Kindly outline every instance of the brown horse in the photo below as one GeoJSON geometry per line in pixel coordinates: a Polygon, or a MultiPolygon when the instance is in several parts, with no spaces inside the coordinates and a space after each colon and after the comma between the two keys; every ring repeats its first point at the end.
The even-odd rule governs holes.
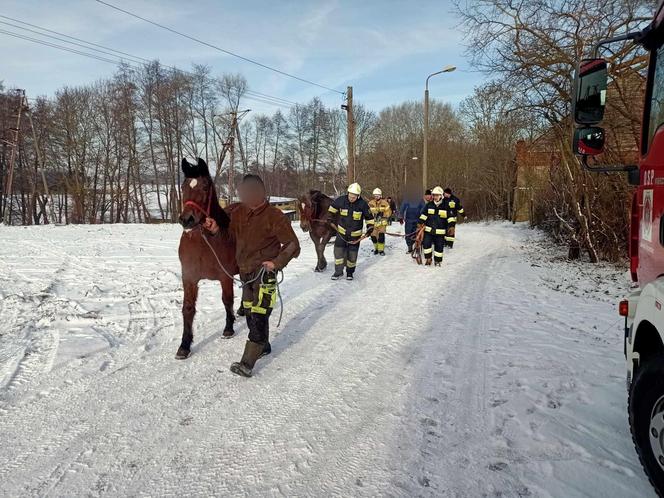
{"type": "Polygon", "coordinates": [[[233,276],[239,272],[235,258],[235,243],[228,231],[230,217],[219,204],[214,184],[205,161],[199,158],[197,164],[192,165],[186,159],[182,159],[182,168],[185,178],[182,188],[182,209],[179,220],[184,229],[179,246],[179,258],[181,263],[184,294],[182,311],[184,323],[182,341],[176,355],[176,359],[185,359],[190,355],[193,338],[193,320],[195,315],[199,281],[204,279],[220,281],[222,289],[222,299],[226,312],[226,323],[222,336],[229,337],[234,335],[233,324],[235,319],[233,311],[233,276]],[[213,236],[205,231],[202,225],[207,217],[213,218],[221,228],[217,236],[213,236]],[[219,259],[219,263],[205,241],[204,236],[213,248],[219,259]]]}
{"type": "Polygon", "coordinates": [[[325,270],[327,263],[324,253],[325,247],[332,237],[336,234],[333,228],[325,221],[329,207],[334,200],[318,190],[310,190],[309,193],[298,197],[298,208],[300,216],[300,227],[305,232],[309,232],[316,249],[318,260],[314,271],[321,272],[325,270]]]}

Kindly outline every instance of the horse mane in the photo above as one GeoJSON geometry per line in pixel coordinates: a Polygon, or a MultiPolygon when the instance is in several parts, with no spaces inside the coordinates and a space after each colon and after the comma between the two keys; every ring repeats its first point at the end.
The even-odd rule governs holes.
{"type": "Polygon", "coordinates": [[[216,222],[220,228],[225,230],[229,227],[230,223],[230,217],[228,213],[221,207],[214,183],[209,173],[207,177],[210,182],[211,193],[213,201],[210,207],[210,215],[216,222]]]}
{"type": "Polygon", "coordinates": [[[324,206],[325,202],[331,200],[331,198],[319,190],[315,189],[311,189],[309,192],[309,198],[312,208],[312,218],[316,219],[320,218],[322,211],[326,211],[329,206],[324,206]]]}

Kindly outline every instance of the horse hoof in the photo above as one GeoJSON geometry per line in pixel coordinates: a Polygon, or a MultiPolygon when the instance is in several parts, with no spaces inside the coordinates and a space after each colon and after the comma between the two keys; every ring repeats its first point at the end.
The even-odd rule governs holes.
{"type": "Polygon", "coordinates": [[[322,272],[322,270],[317,267],[314,269],[314,272],[322,272]]]}
{"type": "Polygon", "coordinates": [[[183,348],[184,347],[180,347],[177,352],[175,356],[175,359],[182,360],[186,359],[191,355],[191,351],[183,348]]]}
{"type": "Polygon", "coordinates": [[[222,337],[227,339],[233,337],[235,334],[234,330],[230,329],[231,330],[224,330],[222,336],[222,337]]]}

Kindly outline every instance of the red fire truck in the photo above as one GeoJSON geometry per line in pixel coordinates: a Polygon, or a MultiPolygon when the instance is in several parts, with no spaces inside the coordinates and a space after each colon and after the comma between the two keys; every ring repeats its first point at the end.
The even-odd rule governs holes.
{"type": "Polygon", "coordinates": [[[630,183],[636,186],[632,199],[629,247],[631,278],[638,283],[638,288],[619,304],[620,314],[625,316],[625,350],[627,373],[629,423],[638,456],[651,482],[660,496],[664,496],[664,215],[664,0],[662,0],[651,23],[643,30],[600,41],[594,48],[594,58],[581,61],[575,77],[576,89],[574,116],[577,126],[574,137],[574,152],[579,155],[586,168],[596,172],[627,171],[630,183]],[[588,157],[600,154],[604,148],[605,130],[598,126],[604,116],[608,85],[608,63],[598,56],[602,47],[615,43],[627,41],[641,45],[649,55],[649,61],[638,165],[630,166],[596,167],[589,164],[588,157]]]}

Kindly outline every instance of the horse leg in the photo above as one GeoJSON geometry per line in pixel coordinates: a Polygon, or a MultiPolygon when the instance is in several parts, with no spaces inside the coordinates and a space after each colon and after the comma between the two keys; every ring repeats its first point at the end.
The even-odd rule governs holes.
{"type": "Polygon", "coordinates": [[[233,284],[233,280],[227,277],[226,277],[221,280],[222,294],[222,299],[226,312],[226,322],[222,337],[229,338],[235,334],[233,327],[235,319],[233,308],[234,297],[233,284]]]}
{"type": "Polygon", "coordinates": [[[326,246],[329,241],[329,237],[325,235],[318,236],[317,234],[315,238],[312,233],[312,239],[314,243],[316,249],[317,257],[317,264],[315,270],[317,272],[321,272],[325,270],[327,266],[327,262],[324,253],[326,246]]]}
{"type": "Polygon", "coordinates": [[[332,232],[329,231],[321,237],[320,247],[319,262],[319,267],[322,271],[326,269],[327,265],[327,261],[324,254],[326,248],[332,236],[332,232]]]}
{"type": "Polygon", "coordinates": [[[317,263],[315,268],[314,269],[315,272],[321,272],[323,268],[321,266],[321,253],[320,246],[321,242],[320,238],[316,235],[314,235],[313,230],[311,234],[312,235],[310,235],[315,247],[316,252],[317,256],[317,263]]]}
{"type": "Polygon", "coordinates": [[[176,359],[185,359],[189,357],[191,353],[191,344],[193,341],[193,322],[196,311],[196,305],[198,290],[198,281],[183,281],[184,293],[184,297],[182,310],[183,318],[183,334],[181,344],[176,354],[176,359]]]}

